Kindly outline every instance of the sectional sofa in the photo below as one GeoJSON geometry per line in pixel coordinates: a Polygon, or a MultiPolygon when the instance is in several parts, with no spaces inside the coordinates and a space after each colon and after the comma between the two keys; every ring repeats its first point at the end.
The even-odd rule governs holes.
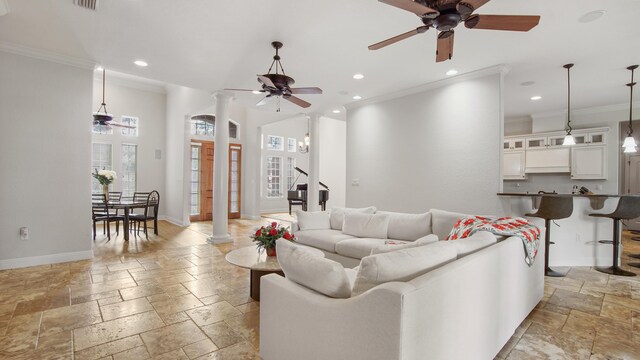
{"type": "MultiPolygon", "coordinates": [[[[514,333],[516,329],[542,298],[544,293],[543,250],[538,255],[538,259],[530,268],[526,263],[522,240],[516,237],[510,237],[471,253],[458,254],[414,278],[382,283],[367,290],[338,298],[326,294],[296,278],[287,278],[272,274],[261,278],[261,295],[260,354],[264,360],[333,359],[367,360],[480,359],[493,359],[514,333]]],[[[389,239],[359,237],[347,234],[330,224],[328,229],[295,230],[300,247],[307,246],[322,250],[327,259],[338,261],[346,267],[360,264],[359,254],[364,254],[362,263],[387,254],[367,256],[367,250],[378,249],[389,239]]],[[[454,222],[464,214],[433,209],[425,214],[388,214],[388,238],[397,237],[393,242],[410,243],[426,236],[434,234],[442,241],[414,248],[424,253],[430,247],[438,249],[453,226],[454,222]],[[410,219],[420,222],[409,233],[410,219]],[[403,226],[394,229],[393,223],[403,226]]],[[[307,277],[322,279],[335,277],[336,273],[328,275],[314,267],[313,260],[301,266],[307,277]]],[[[412,249],[395,251],[409,253],[412,249]]],[[[397,267],[402,268],[407,265],[401,262],[397,267]]],[[[355,271],[347,268],[345,274],[355,271]]]]}

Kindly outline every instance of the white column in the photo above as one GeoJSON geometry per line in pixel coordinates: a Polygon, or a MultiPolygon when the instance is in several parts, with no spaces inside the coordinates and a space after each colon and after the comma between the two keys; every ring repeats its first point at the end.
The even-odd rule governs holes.
{"type": "Polygon", "coordinates": [[[313,113],[309,115],[310,117],[310,131],[309,160],[307,203],[307,209],[311,212],[320,210],[319,201],[319,164],[320,166],[319,157],[319,149],[320,151],[319,142],[320,134],[319,134],[321,114],[313,113]]]}
{"type": "Polygon", "coordinates": [[[228,194],[229,184],[228,180],[229,166],[229,106],[232,99],[233,101],[233,94],[225,91],[217,91],[212,96],[215,100],[215,120],[214,153],[213,176],[213,200],[212,223],[213,227],[212,236],[207,239],[208,242],[213,244],[229,242],[233,240],[228,233],[228,194]]]}

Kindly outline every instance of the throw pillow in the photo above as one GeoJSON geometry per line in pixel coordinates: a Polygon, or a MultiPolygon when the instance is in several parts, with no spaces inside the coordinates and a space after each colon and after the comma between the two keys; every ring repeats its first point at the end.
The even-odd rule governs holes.
{"type": "Polygon", "coordinates": [[[372,249],[370,255],[385,253],[393,251],[422,246],[433,243],[438,241],[438,237],[433,234],[428,235],[416,240],[412,242],[399,244],[392,244],[388,242],[386,245],[381,246],[372,249]]]}
{"type": "Polygon", "coordinates": [[[372,206],[371,207],[361,208],[332,208],[330,212],[330,221],[331,229],[338,230],[342,230],[344,219],[344,214],[348,212],[358,212],[370,214],[374,214],[376,211],[376,207],[372,206]]]}
{"type": "Polygon", "coordinates": [[[300,230],[321,230],[330,229],[330,220],[328,212],[308,212],[300,210],[296,210],[296,214],[298,226],[300,230]]]}
{"type": "Polygon", "coordinates": [[[456,250],[453,244],[443,241],[438,241],[437,243],[380,254],[364,257],[361,261],[352,291],[352,296],[358,295],[382,283],[394,281],[408,281],[429,271],[456,259],[456,250]]]}
{"type": "Polygon", "coordinates": [[[276,249],[279,263],[284,273],[286,278],[298,284],[333,298],[349,298],[351,294],[351,283],[343,266],[339,263],[325,258],[290,241],[279,239],[276,242],[276,249]]]}
{"type": "Polygon", "coordinates": [[[415,214],[377,211],[376,214],[384,214],[389,216],[388,238],[393,239],[413,241],[419,238],[432,233],[431,222],[431,213],[415,214]]]}
{"type": "Polygon", "coordinates": [[[454,240],[447,240],[451,243],[455,246],[457,253],[457,257],[460,258],[484,248],[496,243],[497,239],[495,235],[487,231],[478,231],[470,236],[465,238],[454,240]]]}
{"type": "Polygon", "coordinates": [[[388,216],[384,215],[359,213],[360,212],[348,212],[344,214],[344,223],[341,231],[345,234],[363,238],[371,238],[386,239],[387,235],[389,220],[388,216]]]}

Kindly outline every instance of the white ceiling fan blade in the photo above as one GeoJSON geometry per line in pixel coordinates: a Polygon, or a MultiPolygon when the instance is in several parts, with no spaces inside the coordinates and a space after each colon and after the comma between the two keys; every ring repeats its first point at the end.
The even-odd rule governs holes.
{"type": "Polygon", "coordinates": [[[135,129],[135,126],[126,125],[121,123],[115,122],[108,122],[108,125],[113,126],[120,127],[124,128],[135,129]]]}
{"type": "Polygon", "coordinates": [[[267,87],[274,88],[274,89],[277,88],[270,78],[267,77],[262,75],[257,75],[258,77],[259,82],[260,82],[267,86],[267,87]]]}

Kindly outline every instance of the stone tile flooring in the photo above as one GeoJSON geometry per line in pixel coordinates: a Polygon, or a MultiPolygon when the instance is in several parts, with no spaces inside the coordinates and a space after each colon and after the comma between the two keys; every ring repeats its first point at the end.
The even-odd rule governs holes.
{"type": "MultiPolygon", "coordinates": [[[[108,243],[99,233],[95,248],[95,256],[92,260],[0,271],[0,359],[218,359],[258,359],[259,331],[259,304],[249,298],[249,271],[226,263],[223,255],[235,248],[251,245],[248,235],[254,227],[270,219],[259,221],[231,220],[230,228],[234,243],[212,246],[205,243],[212,226],[208,223],[194,223],[187,229],[160,221],[160,236],[148,240],[138,237],[125,244],[121,235],[108,243]]],[[[546,278],[545,298],[523,323],[495,359],[640,359],[640,277],[626,278],[605,275],[588,268],[573,267],[565,278],[546,278]]],[[[625,251],[640,253],[640,242],[633,242],[625,234],[625,251]]],[[[628,268],[639,274],[640,269],[628,268]]]]}

